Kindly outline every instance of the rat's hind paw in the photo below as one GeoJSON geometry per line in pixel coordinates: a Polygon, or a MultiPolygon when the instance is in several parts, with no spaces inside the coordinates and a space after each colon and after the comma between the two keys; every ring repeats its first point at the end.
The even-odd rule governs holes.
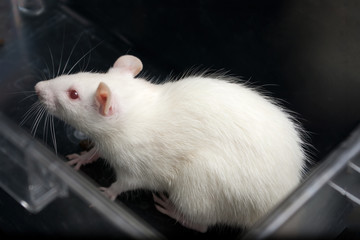
{"type": "Polygon", "coordinates": [[[117,193],[110,188],[101,187],[99,188],[102,193],[112,201],[114,201],[116,198],[118,194],[119,193],[117,193]]]}
{"type": "Polygon", "coordinates": [[[160,198],[155,194],[153,192],[153,197],[155,204],[156,209],[160,212],[174,219],[180,223],[182,225],[187,228],[200,232],[204,233],[206,232],[208,227],[205,225],[198,224],[190,222],[191,221],[186,220],[184,216],[176,211],[176,209],[174,205],[163,193],[159,193],[160,198]]]}
{"type": "Polygon", "coordinates": [[[91,163],[95,161],[99,158],[99,155],[94,147],[90,151],[86,152],[81,152],[79,156],[79,154],[71,154],[66,156],[70,161],[66,162],[70,165],[75,165],[74,169],[79,170],[82,165],[87,165],[85,164],[91,163]]]}

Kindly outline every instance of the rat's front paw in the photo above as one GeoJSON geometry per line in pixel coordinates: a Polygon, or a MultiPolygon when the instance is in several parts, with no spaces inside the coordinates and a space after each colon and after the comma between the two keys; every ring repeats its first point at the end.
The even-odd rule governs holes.
{"type": "Polygon", "coordinates": [[[70,154],[65,157],[71,160],[66,163],[69,164],[71,166],[75,165],[74,169],[79,170],[82,165],[85,165],[85,163],[87,160],[84,156],[84,154],[87,152],[81,152],[80,155],[75,153],[74,154],[70,154]]]}
{"type": "Polygon", "coordinates": [[[99,155],[95,149],[96,148],[92,148],[90,151],[86,152],[81,152],[79,156],[79,154],[71,154],[66,156],[70,161],[66,162],[70,165],[75,165],[74,169],[79,170],[82,165],[85,165],[95,161],[99,158],[99,155]]]}

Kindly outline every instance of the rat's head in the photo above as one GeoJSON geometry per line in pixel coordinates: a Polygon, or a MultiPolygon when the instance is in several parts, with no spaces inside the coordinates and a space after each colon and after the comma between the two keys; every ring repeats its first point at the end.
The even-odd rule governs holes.
{"type": "Polygon", "coordinates": [[[128,55],[124,55],[117,60],[112,68],[106,73],[89,73],[85,72],[69,75],[60,76],[54,79],[40,82],[36,84],[35,89],[40,101],[49,113],[67,122],[75,127],[84,131],[95,126],[104,121],[104,118],[111,119],[116,118],[121,110],[117,97],[112,88],[119,84],[125,85],[135,79],[133,79],[142,69],[142,63],[138,58],[128,55]]]}

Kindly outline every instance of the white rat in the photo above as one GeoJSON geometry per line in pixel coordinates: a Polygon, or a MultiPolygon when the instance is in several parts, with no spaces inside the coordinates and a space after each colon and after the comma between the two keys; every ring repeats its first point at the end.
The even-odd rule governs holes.
{"type": "Polygon", "coordinates": [[[153,195],[158,210],[179,221],[184,226],[203,232],[210,226],[221,224],[233,226],[250,227],[300,183],[306,157],[302,146],[301,129],[286,111],[269,98],[242,84],[232,82],[227,78],[195,76],[160,84],[155,84],[135,76],[142,70],[142,62],[137,58],[126,54],[117,60],[107,73],[81,73],[60,76],[54,79],[37,83],[35,88],[40,100],[49,112],[87,134],[95,144],[95,148],[84,155],[70,155],[71,164],[77,164],[77,168],[96,159],[100,156],[107,160],[116,171],[117,180],[108,188],[101,188],[112,200],[121,192],[137,189],[144,189],[168,193],[168,197],[153,195]]]}

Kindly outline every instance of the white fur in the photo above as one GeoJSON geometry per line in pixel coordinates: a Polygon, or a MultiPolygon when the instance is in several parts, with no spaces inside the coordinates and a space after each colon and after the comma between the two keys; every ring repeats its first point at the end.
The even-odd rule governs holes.
{"type": "Polygon", "coordinates": [[[277,105],[250,88],[221,79],[206,77],[188,77],[178,81],[157,85],[121,72],[113,67],[107,74],[91,73],[82,73],[61,77],[39,83],[36,88],[38,92],[45,92],[43,101],[48,107],[49,111],[88,134],[96,144],[101,156],[108,160],[117,172],[117,181],[112,186],[113,190],[120,192],[139,188],[168,192],[170,199],[179,211],[190,221],[207,225],[226,224],[237,226],[250,226],[295,188],[300,181],[305,159],[299,128],[291,119],[289,115],[277,105]],[[95,90],[101,81],[107,84],[112,91],[114,98],[115,115],[106,118],[99,114],[94,98],[95,90]],[[78,100],[70,101],[66,93],[69,88],[76,88],[80,96],[78,100]]]}

